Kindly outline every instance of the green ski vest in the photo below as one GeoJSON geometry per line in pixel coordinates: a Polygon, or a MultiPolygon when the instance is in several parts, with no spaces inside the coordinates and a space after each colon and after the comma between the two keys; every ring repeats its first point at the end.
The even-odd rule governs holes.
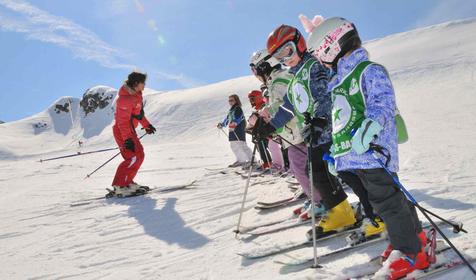
{"type": "MultiPolygon", "coordinates": [[[[291,80],[279,77],[275,79],[274,79],[271,84],[270,87],[271,88],[279,84],[284,85],[282,86],[288,87],[289,84],[291,80]]],[[[271,105],[276,105],[274,106],[269,106],[269,111],[271,115],[275,115],[277,112],[279,108],[279,104],[274,103],[271,105]]],[[[284,128],[285,127],[281,127],[276,130],[277,133],[280,134],[283,132],[284,128]]],[[[269,100],[272,101],[274,100],[269,100]]]]}
{"type": "MultiPolygon", "coordinates": [[[[332,100],[333,104],[332,113],[332,137],[334,149],[334,156],[337,157],[348,153],[352,147],[352,131],[358,129],[365,118],[365,111],[366,105],[361,83],[363,73],[368,66],[377,64],[370,61],[365,61],[358,64],[332,91],[332,100]]],[[[398,136],[398,143],[403,143],[408,140],[408,136],[404,121],[397,109],[395,114],[398,136]]]]}
{"type": "Polygon", "coordinates": [[[295,115],[298,121],[298,126],[301,130],[304,126],[305,119],[303,114],[307,112],[312,114],[314,109],[314,99],[311,92],[309,82],[310,84],[310,72],[311,68],[317,61],[313,59],[309,59],[299,70],[295,75],[291,81],[288,88],[288,98],[293,106],[295,115]]]}
{"type": "Polygon", "coordinates": [[[352,147],[352,131],[359,128],[362,122],[365,118],[365,99],[361,89],[361,82],[362,74],[369,65],[374,64],[369,61],[364,61],[359,64],[336,86],[332,89],[332,100],[333,104],[332,113],[332,137],[334,149],[334,156],[337,157],[348,153],[352,147]]]}

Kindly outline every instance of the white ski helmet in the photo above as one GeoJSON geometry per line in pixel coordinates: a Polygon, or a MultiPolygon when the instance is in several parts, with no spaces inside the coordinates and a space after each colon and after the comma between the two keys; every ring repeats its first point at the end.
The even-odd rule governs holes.
{"type": "Polygon", "coordinates": [[[250,65],[251,67],[259,65],[262,61],[264,61],[267,56],[269,56],[267,49],[263,49],[253,53],[250,60],[250,65]]]}
{"type": "Polygon", "coordinates": [[[360,44],[360,39],[357,31],[353,23],[343,18],[338,17],[334,17],[325,20],[313,29],[308,38],[307,45],[310,53],[311,53],[322,62],[331,65],[335,65],[339,59],[349,51],[357,40],[360,44]]]}
{"type": "Polygon", "coordinates": [[[253,53],[250,60],[250,66],[252,67],[254,66],[255,67],[264,62],[268,62],[269,63],[271,67],[273,67],[278,64],[279,64],[279,61],[278,61],[271,56],[269,54],[267,49],[263,49],[253,53]]]}
{"type": "Polygon", "coordinates": [[[254,74],[258,76],[269,76],[273,69],[281,68],[276,66],[280,65],[279,61],[275,58],[270,55],[269,54],[267,49],[263,49],[253,53],[253,54],[250,61],[250,66],[254,74]]]}

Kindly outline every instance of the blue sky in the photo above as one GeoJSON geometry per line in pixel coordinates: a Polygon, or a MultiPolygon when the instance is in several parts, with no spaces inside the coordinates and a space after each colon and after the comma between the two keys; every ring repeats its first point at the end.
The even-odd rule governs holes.
{"type": "Polygon", "coordinates": [[[87,88],[97,85],[106,85],[118,88],[131,70],[139,69],[149,74],[147,86],[158,90],[166,90],[193,87],[251,74],[248,67],[250,54],[257,49],[264,48],[267,36],[275,27],[283,23],[296,26],[303,30],[297,16],[302,13],[311,18],[317,14],[325,16],[342,16],[354,22],[364,40],[379,38],[391,34],[446,21],[476,16],[476,0],[429,1],[425,0],[380,1],[376,0],[347,1],[289,0],[86,0],[79,1],[47,0],[0,0],[0,63],[0,82],[2,86],[0,93],[0,120],[11,121],[23,118],[43,110],[61,96],[81,97],[87,88]]]}

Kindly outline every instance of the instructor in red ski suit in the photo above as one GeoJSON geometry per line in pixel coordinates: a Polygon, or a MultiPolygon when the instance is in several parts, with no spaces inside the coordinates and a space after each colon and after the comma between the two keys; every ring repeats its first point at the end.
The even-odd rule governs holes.
{"type": "Polygon", "coordinates": [[[149,122],[144,115],[142,92],[145,86],[146,74],[136,72],[132,72],[125,83],[119,91],[116,103],[115,122],[113,129],[114,138],[120,149],[121,154],[124,160],[118,167],[112,184],[115,190],[116,195],[121,196],[127,196],[136,194],[138,192],[146,192],[148,188],[137,184],[133,180],[137,173],[144,159],[144,154],[143,147],[139,139],[135,130],[139,123],[149,135],[155,133],[156,129],[149,122]]]}

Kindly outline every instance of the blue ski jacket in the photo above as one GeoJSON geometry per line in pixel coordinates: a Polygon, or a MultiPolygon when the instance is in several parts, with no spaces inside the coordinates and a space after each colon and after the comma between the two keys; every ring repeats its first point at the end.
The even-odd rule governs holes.
{"type": "MultiPolygon", "coordinates": [[[[398,149],[397,132],[395,118],[395,114],[396,104],[394,90],[391,81],[385,68],[379,65],[375,64],[370,66],[363,72],[361,84],[365,100],[365,117],[378,122],[383,128],[374,143],[383,147],[390,153],[390,160],[387,167],[393,172],[398,172],[398,149]]],[[[361,155],[357,155],[352,149],[349,153],[335,158],[335,166],[337,171],[361,169],[366,169],[381,168],[380,164],[376,161],[370,153],[365,153],[361,155]]],[[[329,93],[336,86],[360,63],[364,61],[369,61],[366,49],[360,48],[346,57],[342,57],[338,62],[337,67],[337,73],[333,79],[329,82],[329,93]]],[[[386,160],[383,156],[381,161],[385,162],[386,160]]]]}
{"type": "Polygon", "coordinates": [[[231,123],[233,122],[237,124],[237,125],[234,129],[230,128],[229,131],[229,141],[246,141],[245,127],[246,125],[245,118],[241,107],[236,105],[233,105],[230,109],[227,115],[221,123],[222,127],[226,127],[227,126],[231,123]]]}

